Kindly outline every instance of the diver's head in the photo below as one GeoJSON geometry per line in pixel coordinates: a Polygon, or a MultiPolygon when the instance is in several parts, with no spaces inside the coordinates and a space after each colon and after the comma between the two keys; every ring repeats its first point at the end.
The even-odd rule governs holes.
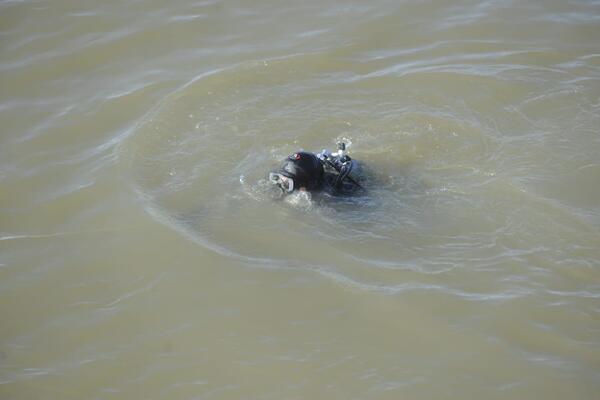
{"type": "Polygon", "coordinates": [[[297,189],[301,189],[312,190],[318,188],[322,183],[324,173],[324,169],[322,163],[314,154],[306,152],[299,152],[288,156],[281,166],[278,171],[269,174],[269,180],[280,187],[286,192],[290,193],[297,189]]]}

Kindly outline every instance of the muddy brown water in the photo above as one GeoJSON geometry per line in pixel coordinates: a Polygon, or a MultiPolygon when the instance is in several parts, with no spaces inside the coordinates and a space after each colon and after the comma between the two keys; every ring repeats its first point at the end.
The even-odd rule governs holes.
{"type": "Polygon", "coordinates": [[[69,2],[59,1],[0,1],[0,398],[12,399],[596,399],[600,392],[600,5],[598,1],[286,1],[137,1],[69,2]],[[344,200],[301,195],[274,201],[265,186],[264,176],[292,151],[332,148],[342,137],[351,142],[349,153],[373,171],[368,195],[344,200]]]}

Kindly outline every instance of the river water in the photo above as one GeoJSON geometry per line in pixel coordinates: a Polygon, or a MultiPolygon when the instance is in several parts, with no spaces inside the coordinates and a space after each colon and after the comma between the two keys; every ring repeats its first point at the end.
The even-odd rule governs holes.
{"type": "Polygon", "coordinates": [[[0,1],[0,399],[597,399],[600,393],[600,5],[599,1],[286,1],[22,1],[0,1]],[[351,142],[350,154],[370,170],[367,194],[341,199],[301,195],[275,200],[265,187],[264,176],[292,151],[332,148],[341,138],[351,142]]]}

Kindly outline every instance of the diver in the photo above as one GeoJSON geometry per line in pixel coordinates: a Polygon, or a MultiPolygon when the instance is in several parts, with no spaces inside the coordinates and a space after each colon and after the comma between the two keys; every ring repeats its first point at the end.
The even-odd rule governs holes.
{"type": "Polygon", "coordinates": [[[352,195],[366,190],[359,181],[361,177],[361,165],[346,154],[346,146],[345,142],[339,142],[337,151],[333,153],[325,149],[317,154],[301,151],[288,156],[284,161],[279,169],[269,174],[269,181],[281,189],[286,194],[290,194],[296,190],[313,192],[326,190],[334,195],[352,195]]]}

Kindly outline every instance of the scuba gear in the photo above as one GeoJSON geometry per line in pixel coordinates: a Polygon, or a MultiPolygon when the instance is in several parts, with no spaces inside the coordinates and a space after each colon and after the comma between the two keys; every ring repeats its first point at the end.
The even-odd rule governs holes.
{"type": "Polygon", "coordinates": [[[291,155],[285,160],[278,171],[269,175],[269,180],[278,185],[286,192],[290,192],[296,189],[304,188],[310,190],[316,189],[321,185],[323,180],[324,170],[322,163],[314,154],[306,152],[299,152],[291,155]]]}
{"type": "Polygon", "coordinates": [[[345,152],[346,150],[346,146],[344,142],[337,143],[338,151],[334,153],[329,152],[328,150],[324,149],[317,156],[324,164],[335,170],[338,174],[333,184],[333,190],[340,191],[345,180],[349,181],[350,183],[363,190],[365,190],[351,175],[352,172],[358,169],[356,161],[351,159],[345,152]]]}
{"type": "Polygon", "coordinates": [[[357,181],[360,167],[356,161],[351,159],[346,153],[346,144],[341,142],[337,144],[338,150],[334,154],[325,149],[317,154],[302,152],[294,153],[285,160],[279,170],[269,174],[269,181],[281,188],[284,193],[290,193],[297,189],[315,190],[321,187],[324,182],[338,193],[348,193],[353,191],[357,188],[365,190],[357,181]]]}

